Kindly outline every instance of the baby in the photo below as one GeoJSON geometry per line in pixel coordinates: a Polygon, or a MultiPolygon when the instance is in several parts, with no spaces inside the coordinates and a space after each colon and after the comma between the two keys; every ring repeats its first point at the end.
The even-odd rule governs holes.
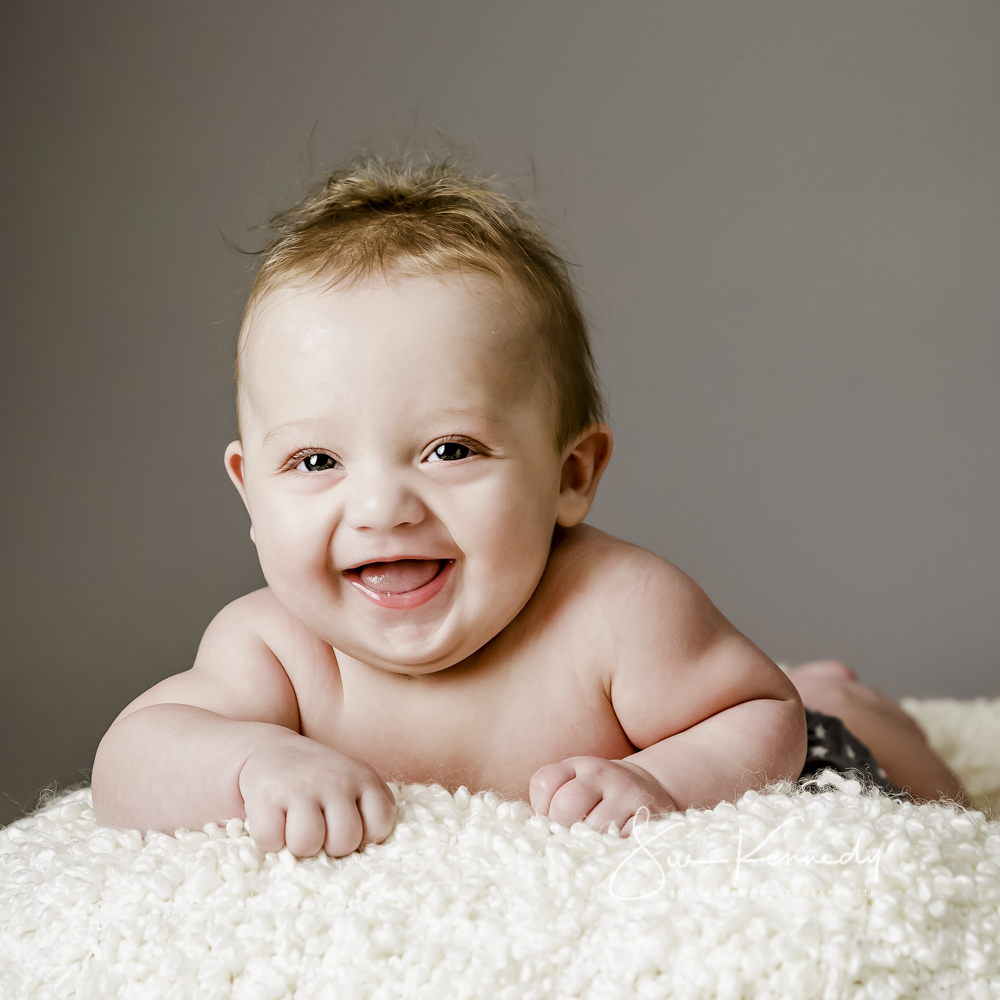
{"type": "Polygon", "coordinates": [[[243,816],[262,849],[342,856],[390,834],[395,802],[386,781],[434,782],[521,798],[556,822],[629,832],[637,813],[712,806],[778,779],[798,780],[807,758],[807,705],[844,721],[848,755],[876,751],[886,779],[927,797],[964,798],[961,787],[902,710],[837,663],[813,664],[787,675],[730,624],[692,580],[665,560],[583,524],[612,452],[583,319],[563,263],[520,208],[446,164],[417,169],[368,159],[332,175],[322,189],[279,219],[246,308],[237,353],[239,437],[225,452],[226,469],[246,505],[267,587],[231,603],[209,624],[193,667],[156,685],[124,709],[99,746],[93,773],[94,809],[101,824],[167,831],[243,816]]]}

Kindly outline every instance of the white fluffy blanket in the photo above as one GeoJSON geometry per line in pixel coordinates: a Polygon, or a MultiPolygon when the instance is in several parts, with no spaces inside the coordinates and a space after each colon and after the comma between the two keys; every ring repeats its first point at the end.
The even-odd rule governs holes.
{"type": "MultiPolygon", "coordinates": [[[[827,790],[816,796],[787,785],[708,810],[691,810],[643,826],[629,839],[548,823],[526,805],[420,785],[399,788],[398,826],[386,843],[339,861],[260,853],[238,822],[172,837],[95,827],[86,788],[55,797],[37,813],[0,831],[0,994],[4,998],[360,998],[758,998],[1000,998],[1000,820],[938,804],[914,805],[863,793],[857,783],[828,774],[827,790]]],[[[968,702],[904,701],[987,810],[1000,789],[1000,700],[968,702]]]]}

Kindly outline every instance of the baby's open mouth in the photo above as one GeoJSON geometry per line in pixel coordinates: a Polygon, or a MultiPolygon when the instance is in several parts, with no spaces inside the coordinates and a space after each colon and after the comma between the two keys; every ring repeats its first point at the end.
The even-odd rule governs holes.
{"type": "Polygon", "coordinates": [[[411,559],[403,559],[395,561],[370,563],[347,571],[346,575],[360,581],[365,588],[376,594],[391,595],[409,593],[423,588],[436,578],[451,560],[411,559]]]}

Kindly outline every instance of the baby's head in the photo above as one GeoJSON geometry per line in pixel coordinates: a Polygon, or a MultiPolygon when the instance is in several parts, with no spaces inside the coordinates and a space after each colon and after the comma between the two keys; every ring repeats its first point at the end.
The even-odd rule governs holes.
{"type": "Polygon", "coordinates": [[[266,252],[244,316],[236,361],[240,439],[227,449],[226,465],[249,510],[262,568],[274,594],[293,614],[337,650],[369,664],[413,674],[430,673],[463,660],[508,625],[529,600],[545,569],[556,524],[571,528],[585,518],[610,451],[586,328],[564,264],[522,211],[484,184],[442,164],[419,169],[368,160],[332,175],[320,191],[277,219],[278,236],[266,252]]]}

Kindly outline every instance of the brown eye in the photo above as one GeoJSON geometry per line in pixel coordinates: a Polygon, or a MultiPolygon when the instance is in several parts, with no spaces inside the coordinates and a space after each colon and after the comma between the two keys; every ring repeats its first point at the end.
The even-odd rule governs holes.
{"type": "Polygon", "coordinates": [[[309,456],[302,460],[296,467],[297,471],[313,472],[314,471],[325,471],[335,469],[338,465],[337,461],[330,456],[322,453],[318,453],[309,456]]]}
{"type": "Polygon", "coordinates": [[[428,458],[428,461],[451,461],[464,459],[473,453],[468,446],[455,442],[446,442],[436,447],[428,458]]]}

